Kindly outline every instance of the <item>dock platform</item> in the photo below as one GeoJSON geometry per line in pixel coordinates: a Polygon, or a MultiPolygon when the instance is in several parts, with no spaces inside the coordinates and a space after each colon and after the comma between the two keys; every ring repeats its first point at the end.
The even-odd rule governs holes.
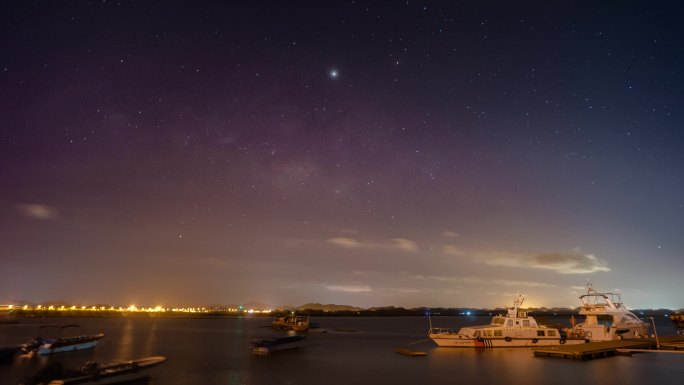
{"type": "MultiPolygon", "coordinates": [[[[658,348],[655,338],[647,338],[645,339],[637,339],[594,342],[584,344],[572,345],[567,345],[556,347],[540,348],[533,351],[535,357],[548,357],[586,360],[614,356],[626,350],[633,351],[653,349],[658,348]]],[[[679,336],[659,337],[660,351],[684,349],[684,338],[679,336]]]]}

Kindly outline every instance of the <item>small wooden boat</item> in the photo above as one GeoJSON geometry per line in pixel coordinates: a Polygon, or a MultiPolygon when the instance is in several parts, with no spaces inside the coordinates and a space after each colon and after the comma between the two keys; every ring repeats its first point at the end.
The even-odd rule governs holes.
{"type": "Polygon", "coordinates": [[[257,354],[268,354],[277,351],[297,349],[303,346],[306,338],[302,336],[289,336],[287,337],[269,338],[265,338],[252,341],[252,353],[257,354]]]}
{"type": "Polygon", "coordinates": [[[426,356],[427,354],[426,352],[420,351],[411,350],[411,349],[403,347],[397,347],[393,350],[397,353],[405,355],[414,357],[421,356],[426,356]]]}
{"type": "Polygon", "coordinates": [[[88,362],[80,370],[64,370],[59,362],[53,362],[43,368],[33,377],[26,380],[22,385],[93,385],[116,384],[138,380],[146,378],[150,376],[149,369],[166,361],[166,357],[162,356],[152,356],[139,359],[123,362],[109,364],[100,366],[95,362],[88,362]]]}

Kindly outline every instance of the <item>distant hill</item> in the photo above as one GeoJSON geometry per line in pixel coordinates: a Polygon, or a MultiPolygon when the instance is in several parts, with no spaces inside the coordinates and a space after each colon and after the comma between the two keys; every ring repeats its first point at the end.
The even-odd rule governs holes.
{"type": "Polygon", "coordinates": [[[298,308],[294,310],[307,310],[305,309],[313,310],[329,312],[336,311],[354,311],[363,310],[363,308],[356,307],[345,305],[326,304],[314,303],[308,303],[298,307],[298,308]]]}
{"type": "Polygon", "coordinates": [[[275,308],[271,305],[266,304],[254,301],[238,304],[212,304],[204,306],[205,308],[220,309],[229,309],[227,308],[237,309],[241,307],[244,309],[248,309],[263,310],[271,309],[275,308]]]}

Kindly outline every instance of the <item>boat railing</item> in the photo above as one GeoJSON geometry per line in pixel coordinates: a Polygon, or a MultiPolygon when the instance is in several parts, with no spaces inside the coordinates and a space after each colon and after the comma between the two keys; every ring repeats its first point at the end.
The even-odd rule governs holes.
{"type": "Polygon", "coordinates": [[[434,327],[433,327],[429,329],[429,334],[454,334],[454,329],[450,328],[434,327]]]}

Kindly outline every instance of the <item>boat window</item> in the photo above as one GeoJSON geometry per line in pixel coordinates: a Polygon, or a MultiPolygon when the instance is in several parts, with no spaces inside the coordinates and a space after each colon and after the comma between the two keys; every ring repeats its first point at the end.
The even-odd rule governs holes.
{"type": "Polygon", "coordinates": [[[492,325],[493,324],[503,325],[504,323],[504,318],[500,317],[494,317],[492,321],[492,325]]]}
{"type": "Polygon", "coordinates": [[[500,337],[504,334],[502,334],[502,330],[494,330],[494,336],[496,337],[500,337]]]}
{"type": "Polygon", "coordinates": [[[506,325],[507,327],[511,327],[513,326],[513,322],[512,320],[508,320],[506,325]]]}
{"type": "Polygon", "coordinates": [[[611,315],[605,314],[599,314],[601,315],[597,315],[597,323],[604,326],[609,327],[612,325],[613,321],[613,316],[611,315]]]}
{"type": "Polygon", "coordinates": [[[478,330],[479,331],[475,331],[474,336],[474,337],[478,338],[476,337],[480,337],[480,331],[478,330]]]}
{"type": "Polygon", "coordinates": [[[484,337],[492,337],[492,330],[484,330],[483,333],[484,337]]]}
{"type": "Polygon", "coordinates": [[[523,321],[523,326],[525,327],[529,327],[530,325],[530,321],[528,320],[523,320],[522,323],[523,321]]]}
{"type": "Polygon", "coordinates": [[[541,336],[541,337],[545,336],[545,331],[543,330],[537,330],[537,336],[541,336]]]}
{"type": "Polygon", "coordinates": [[[554,330],[548,330],[547,333],[548,336],[555,337],[556,335],[556,331],[554,330]]]}

